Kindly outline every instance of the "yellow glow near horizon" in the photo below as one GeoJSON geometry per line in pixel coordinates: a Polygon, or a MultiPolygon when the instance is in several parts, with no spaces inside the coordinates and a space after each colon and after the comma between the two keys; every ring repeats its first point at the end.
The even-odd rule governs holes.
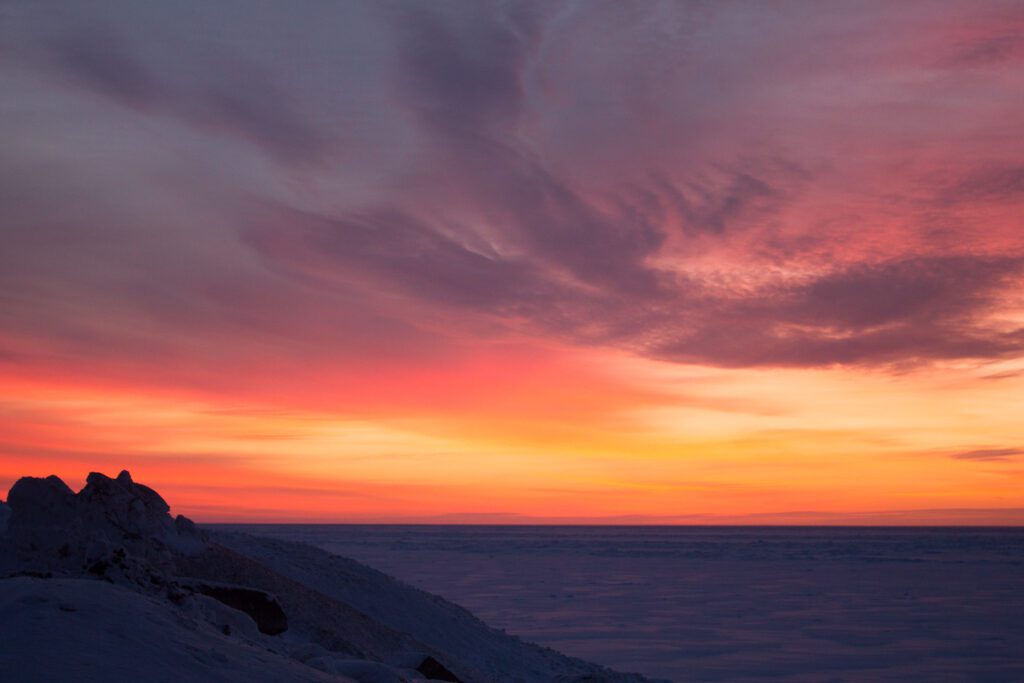
{"type": "MultiPolygon", "coordinates": [[[[133,468],[138,478],[166,491],[178,510],[204,518],[363,520],[508,513],[529,519],[686,521],[690,515],[727,520],[751,515],[813,512],[826,522],[834,515],[900,510],[1020,508],[1024,468],[1016,457],[999,457],[1000,444],[1024,443],[1024,426],[1016,417],[1014,400],[1024,388],[1014,366],[944,368],[942,372],[867,373],[844,370],[723,370],[639,360],[623,354],[601,353],[569,380],[583,391],[597,384],[607,395],[585,407],[571,406],[561,414],[545,414],[524,394],[521,407],[504,394],[499,412],[482,402],[478,410],[435,408],[428,399],[395,412],[384,409],[333,411],[155,394],[143,400],[128,390],[57,390],[38,385],[3,403],[5,485],[16,475],[57,473],[79,483],[86,467],[133,468]]],[[[529,385],[543,392],[543,379],[554,379],[558,396],[572,398],[565,379],[534,377],[529,385]]]]}

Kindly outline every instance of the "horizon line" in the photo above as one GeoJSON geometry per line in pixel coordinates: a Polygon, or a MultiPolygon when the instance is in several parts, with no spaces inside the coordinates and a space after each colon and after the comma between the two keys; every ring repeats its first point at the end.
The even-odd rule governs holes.
{"type": "Polygon", "coordinates": [[[957,528],[968,529],[1024,529],[1024,522],[1000,523],[951,523],[945,522],[925,523],[784,523],[669,523],[605,522],[601,523],[581,522],[469,522],[355,521],[195,521],[199,526],[383,526],[424,527],[547,527],[616,528],[826,528],[861,529],[880,528],[891,529],[912,529],[922,528],[945,529],[957,528]]]}

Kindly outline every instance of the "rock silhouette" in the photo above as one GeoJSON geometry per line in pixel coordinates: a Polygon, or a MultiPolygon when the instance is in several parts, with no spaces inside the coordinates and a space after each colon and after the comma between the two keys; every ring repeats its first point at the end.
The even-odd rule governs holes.
{"type": "Polygon", "coordinates": [[[11,489],[8,498],[10,514],[7,524],[7,542],[11,544],[20,569],[72,573],[83,570],[112,580],[145,583],[170,570],[175,553],[197,552],[205,545],[202,536],[191,522],[184,518],[176,521],[170,516],[168,504],[151,488],[134,482],[128,471],[122,471],[115,479],[93,471],[88,475],[86,486],[77,494],[56,476],[41,478],[27,477],[19,479],[11,489]]]}

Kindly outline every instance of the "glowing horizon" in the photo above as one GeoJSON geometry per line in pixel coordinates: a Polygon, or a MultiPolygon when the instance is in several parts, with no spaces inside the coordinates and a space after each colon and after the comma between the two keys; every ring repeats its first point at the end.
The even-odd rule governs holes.
{"type": "Polygon", "coordinates": [[[309,5],[301,14],[268,5],[250,13],[217,6],[8,8],[0,32],[4,152],[0,170],[0,498],[18,476],[56,474],[78,489],[88,472],[128,470],[196,521],[539,523],[1024,524],[1024,9],[1013,2],[864,3],[860,6],[543,3],[309,5]]]}

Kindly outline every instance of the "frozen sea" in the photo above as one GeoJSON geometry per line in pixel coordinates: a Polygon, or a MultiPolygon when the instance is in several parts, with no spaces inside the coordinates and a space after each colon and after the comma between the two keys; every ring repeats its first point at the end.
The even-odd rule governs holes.
{"type": "Polygon", "coordinates": [[[647,527],[259,525],[232,527],[263,535],[305,542],[356,559],[466,607],[493,626],[566,653],[623,670],[675,681],[1024,681],[1024,528],[647,527]]]}

